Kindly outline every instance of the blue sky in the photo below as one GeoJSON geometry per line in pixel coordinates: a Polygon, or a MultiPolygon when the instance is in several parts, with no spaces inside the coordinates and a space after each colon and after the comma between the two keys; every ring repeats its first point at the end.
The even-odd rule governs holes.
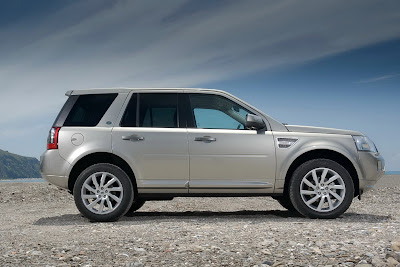
{"type": "Polygon", "coordinates": [[[400,129],[399,109],[400,89],[400,3],[396,1],[306,1],[192,1],[182,0],[160,1],[4,1],[0,2],[0,115],[0,149],[24,155],[39,157],[44,150],[48,130],[66,98],[64,94],[66,90],[99,87],[202,87],[223,89],[258,107],[281,122],[359,130],[373,139],[386,160],[388,170],[400,170],[400,146],[396,139],[400,129]]]}

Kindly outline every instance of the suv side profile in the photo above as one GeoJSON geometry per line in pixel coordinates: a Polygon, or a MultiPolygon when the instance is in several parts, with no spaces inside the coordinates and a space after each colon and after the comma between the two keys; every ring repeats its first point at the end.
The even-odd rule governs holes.
{"type": "Polygon", "coordinates": [[[76,90],[67,92],[68,99],[56,119],[49,133],[47,149],[41,157],[41,173],[45,180],[72,193],[77,207],[82,214],[92,221],[114,221],[127,213],[136,211],[148,200],[169,200],[176,197],[233,196],[271,196],[287,209],[311,218],[336,218],[347,210],[353,199],[371,188],[384,173],[384,161],[372,141],[359,132],[326,128],[286,125],[281,123],[241,100],[223,91],[208,89],[113,89],[76,90]]]}

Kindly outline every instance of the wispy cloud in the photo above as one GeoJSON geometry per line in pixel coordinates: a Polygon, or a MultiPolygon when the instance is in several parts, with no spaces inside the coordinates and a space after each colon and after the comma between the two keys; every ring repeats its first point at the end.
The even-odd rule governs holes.
{"type": "Polygon", "coordinates": [[[399,77],[400,75],[400,73],[395,73],[397,74],[389,74],[375,77],[363,80],[361,80],[355,83],[371,83],[380,81],[385,80],[391,79],[397,77],[399,77]]]}
{"type": "Polygon", "coordinates": [[[0,115],[0,123],[40,115],[56,110],[65,99],[61,97],[66,90],[83,88],[119,86],[131,87],[168,86],[195,86],[214,81],[227,79],[252,72],[305,62],[400,36],[400,18],[398,14],[399,2],[387,0],[384,5],[371,0],[359,1],[310,1],[306,3],[288,0],[276,1],[229,1],[202,6],[199,1],[150,1],[102,1],[74,2],[62,8],[57,12],[0,28],[1,39],[6,41],[0,43],[0,115]]]}

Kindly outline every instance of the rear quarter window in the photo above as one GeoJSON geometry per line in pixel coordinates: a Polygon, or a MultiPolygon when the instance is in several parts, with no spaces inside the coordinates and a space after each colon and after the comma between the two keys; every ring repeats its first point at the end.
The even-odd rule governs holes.
{"type": "Polygon", "coordinates": [[[97,125],[117,96],[119,94],[93,94],[89,95],[80,95],[74,104],[64,122],[62,126],[81,126],[92,127],[97,125]]]}

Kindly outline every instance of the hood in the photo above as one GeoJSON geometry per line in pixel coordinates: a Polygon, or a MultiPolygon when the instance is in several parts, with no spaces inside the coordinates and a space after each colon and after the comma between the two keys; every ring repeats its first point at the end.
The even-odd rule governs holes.
{"type": "Polygon", "coordinates": [[[293,132],[313,133],[333,134],[348,135],[364,135],[361,133],[356,131],[337,129],[332,128],[314,127],[308,126],[290,125],[285,125],[288,130],[288,131],[293,132]]]}

